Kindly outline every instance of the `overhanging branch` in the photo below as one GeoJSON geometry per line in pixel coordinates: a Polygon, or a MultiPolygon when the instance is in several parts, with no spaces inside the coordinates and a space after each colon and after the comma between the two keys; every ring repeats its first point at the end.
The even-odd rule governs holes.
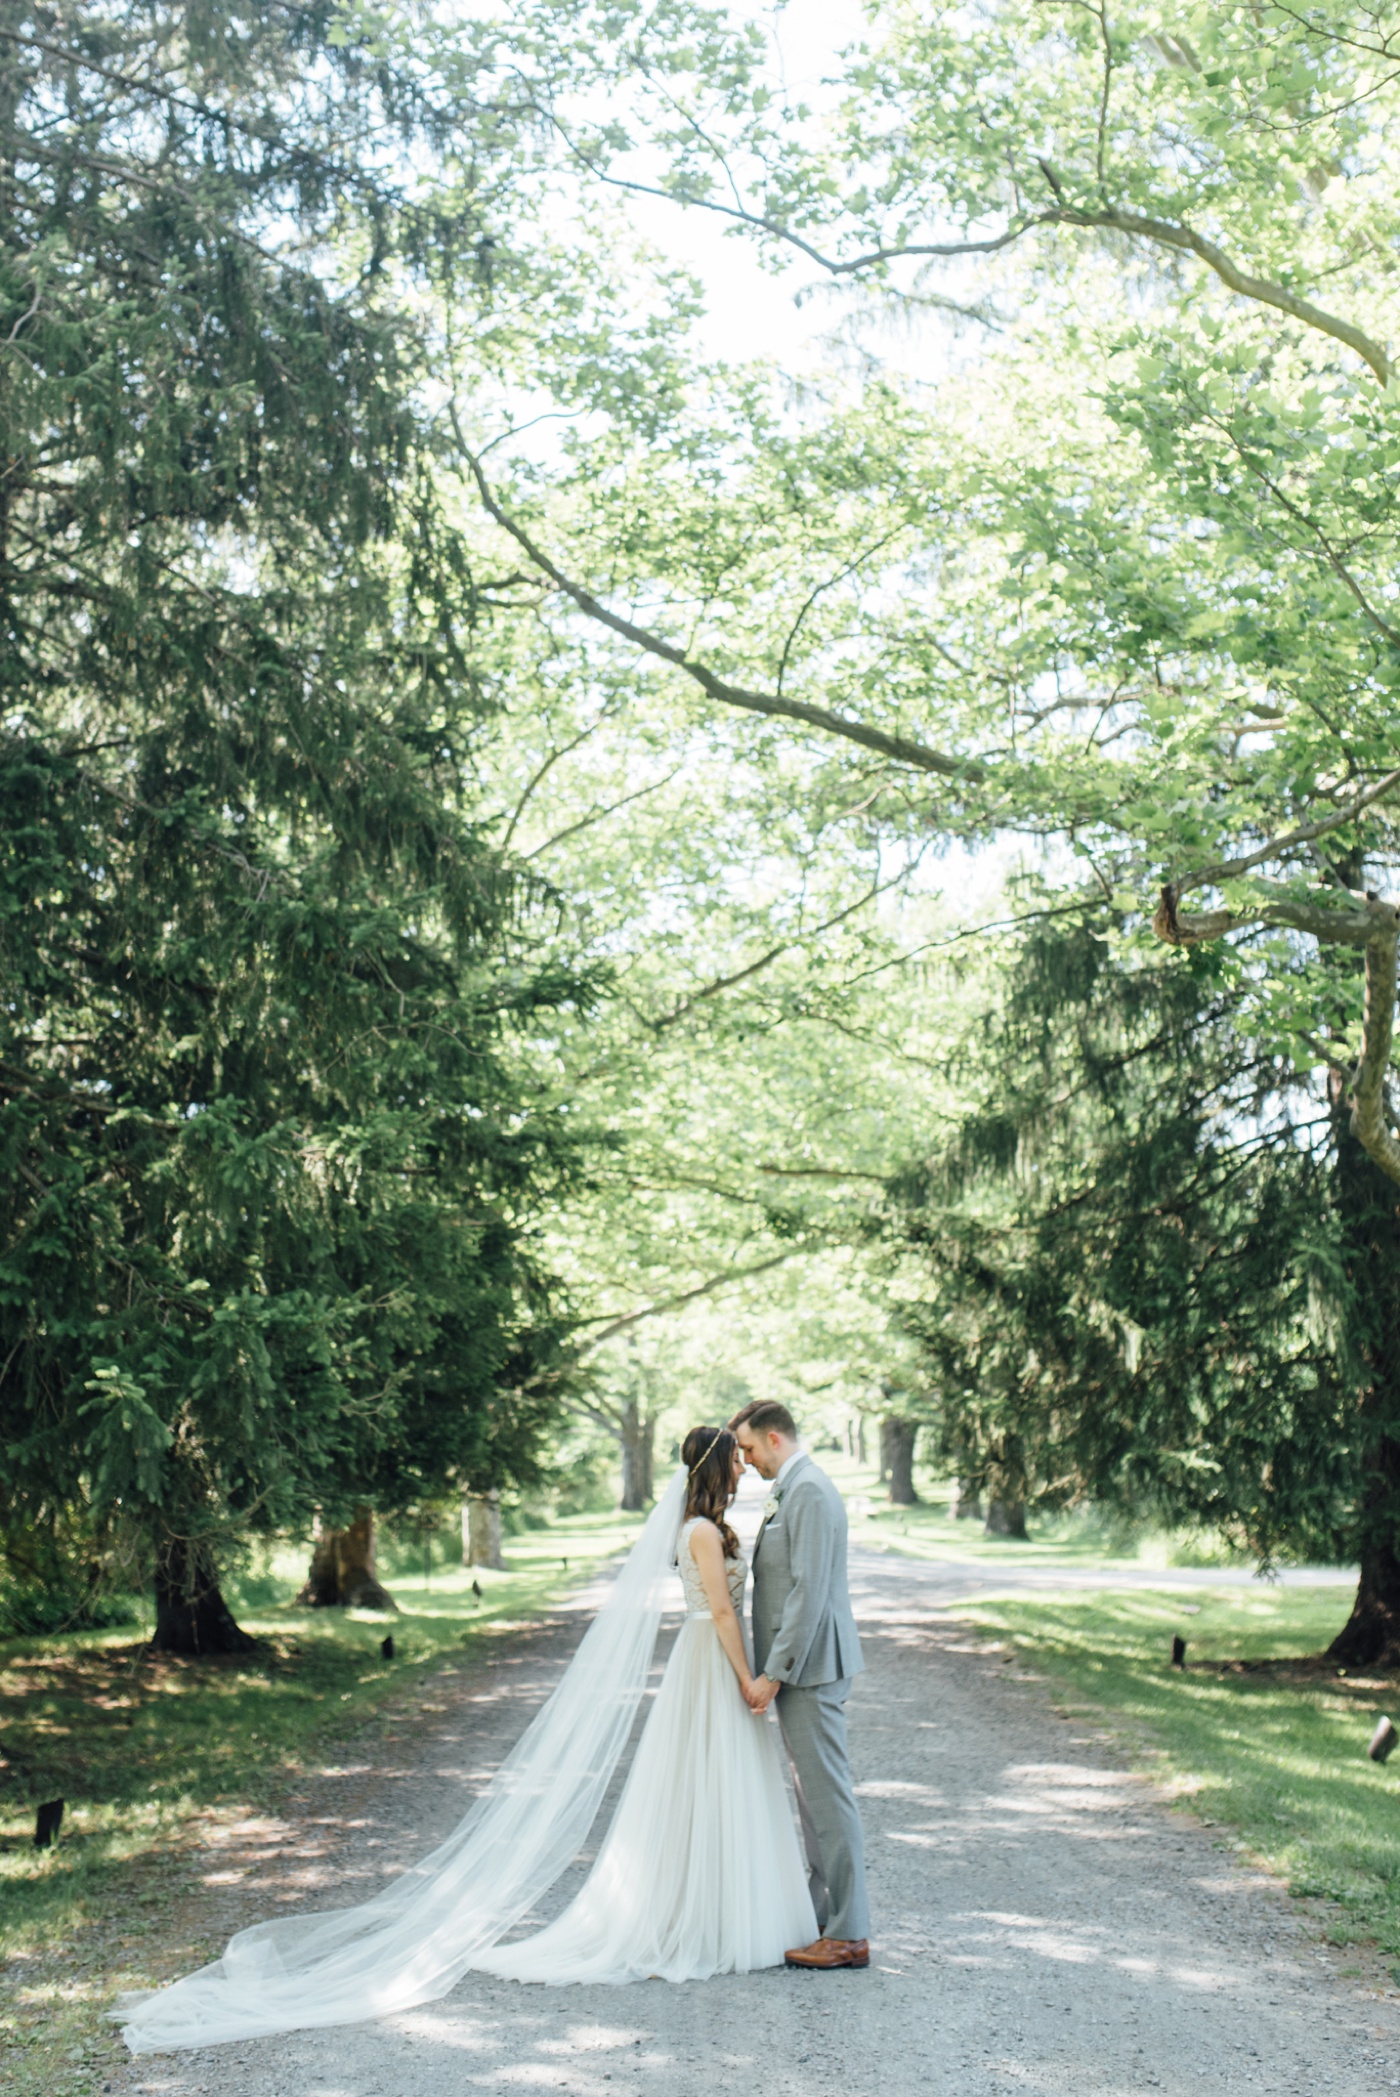
{"type": "Polygon", "coordinates": [[[1347,904],[1335,907],[1289,898],[1261,901],[1241,911],[1220,910],[1193,914],[1178,912],[1176,891],[1164,887],[1153,922],[1158,936],[1173,945],[1191,945],[1251,926],[1279,926],[1303,932],[1326,944],[1347,944],[1363,948],[1365,957],[1365,993],[1361,1050],[1351,1078],[1351,1129],[1378,1168],[1400,1185],[1400,1143],[1387,1123],[1384,1091],[1390,1064],[1397,983],[1397,950],[1400,946],[1400,907],[1367,893],[1347,892],[1347,904]]]}
{"type": "Polygon", "coordinates": [[[787,953],[837,928],[858,912],[905,880],[913,869],[905,867],[888,881],[875,883],[853,902],[815,926],[775,945],[754,961],[703,986],[672,1009],[648,1023],[658,1032],[677,1023],[702,1003],[750,979],[787,953]]]}
{"type": "Polygon", "coordinates": [[[1372,785],[1359,791],[1341,808],[1313,823],[1301,826],[1268,840],[1252,852],[1234,859],[1207,865],[1176,878],[1172,884],[1172,894],[1177,898],[1193,889],[1218,885],[1222,881],[1239,878],[1261,864],[1278,859],[1290,850],[1314,841],[1343,827],[1400,786],[1400,768],[1396,768],[1372,785]]]}
{"type": "Polygon", "coordinates": [[[1386,349],[1361,329],[1273,281],[1241,268],[1222,248],[1188,226],[1113,207],[1092,212],[1067,203],[1049,165],[1040,164],[1058,200],[1052,208],[1020,216],[999,235],[959,241],[880,245],[844,259],[827,254],[781,221],[722,200],[614,176],[587,159],[570,140],[567,145],[596,178],[612,186],[663,199],[685,208],[701,209],[748,226],[795,249],[833,277],[855,276],[903,259],[923,261],[983,257],[1000,252],[1035,230],[1057,226],[1114,231],[1197,257],[1231,292],[1283,312],[1352,349],[1369,367],[1383,387],[1388,383],[1393,363],[1386,349]]]}
{"type": "Polygon", "coordinates": [[[1255,927],[1293,929],[1325,943],[1366,948],[1374,939],[1393,935],[1400,922],[1400,908],[1369,895],[1351,891],[1336,891],[1348,899],[1335,905],[1292,897],[1264,898],[1236,910],[1224,908],[1198,913],[1182,912],[1178,907],[1179,888],[1163,887],[1152,923],[1157,936],[1172,945],[1187,946],[1218,939],[1233,931],[1255,927]]]}
{"type": "Polygon", "coordinates": [[[589,1336],[574,1350],[579,1354],[591,1351],[619,1332],[649,1318],[666,1314],[741,1280],[758,1276],[787,1261],[806,1248],[793,1246],[764,1260],[742,1268],[727,1268],[698,1285],[625,1314],[610,1317],[599,1332],[589,1336]]]}
{"type": "Polygon", "coordinates": [[[1219,246],[1187,226],[1162,221],[1137,213],[1111,209],[1100,212],[1086,212],[1069,209],[1060,214],[1064,224],[1112,230],[1191,254],[1206,263],[1227,288],[1244,297],[1279,310],[1351,348],[1367,364],[1383,387],[1389,382],[1392,366],[1388,352],[1364,331],[1276,283],[1241,269],[1219,246]]]}
{"type": "Polygon", "coordinates": [[[569,578],[497,502],[476,455],[467,446],[453,408],[452,421],[462,455],[475,479],[483,505],[495,522],[513,538],[539,570],[592,619],[614,631],[640,649],[680,669],[710,697],[723,704],[763,716],[789,719],[857,744],[899,764],[965,784],[985,784],[991,776],[987,766],[975,759],[955,757],[822,707],[734,685],[657,634],[614,612],[569,578]]]}

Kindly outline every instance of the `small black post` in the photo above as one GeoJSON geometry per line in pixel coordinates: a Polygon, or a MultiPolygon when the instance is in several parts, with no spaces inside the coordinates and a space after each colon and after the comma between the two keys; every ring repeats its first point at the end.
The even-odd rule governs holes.
{"type": "Polygon", "coordinates": [[[1171,1664],[1174,1668],[1183,1669],[1185,1665],[1186,1641],[1179,1635],[1174,1635],[1172,1641],[1171,1664]]]}
{"type": "Polygon", "coordinates": [[[1400,1740],[1400,1736],[1390,1718],[1382,1716],[1378,1722],[1371,1739],[1368,1750],[1369,1758],[1378,1763],[1384,1763],[1400,1740]]]}
{"type": "Polygon", "coordinates": [[[57,1839],[63,1817],[65,1802],[62,1798],[40,1805],[37,1810],[34,1846],[39,1849],[50,1847],[57,1839]]]}
{"type": "Polygon", "coordinates": [[[380,1648],[381,1657],[386,1660],[393,1660],[395,1653],[395,1647],[393,1635],[389,1634],[381,1641],[380,1648]]]}
{"type": "Polygon", "coordinates": [[[474,1578],[472,1584],[472,1592],[477,1601],[480,1601],[482,1594],[478,1579],[474,1578]]]}

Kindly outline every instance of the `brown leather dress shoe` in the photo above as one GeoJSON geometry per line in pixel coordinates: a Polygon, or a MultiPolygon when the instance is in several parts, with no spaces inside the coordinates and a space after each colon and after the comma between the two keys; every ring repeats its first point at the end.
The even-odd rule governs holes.
{"type": "Polygon", "coordinates": [[[820,1938],[814,1943],[802,1949],[788,1951],[785,1955],[785,1964],[790,1967],[817,1970],[829,1970],[867,1968],[869,1964],[868,1940],[843,1940],[820,1938]]]}

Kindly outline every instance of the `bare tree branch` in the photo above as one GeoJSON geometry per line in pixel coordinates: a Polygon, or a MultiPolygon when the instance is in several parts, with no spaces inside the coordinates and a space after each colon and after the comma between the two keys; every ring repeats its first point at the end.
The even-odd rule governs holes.
{"type": "Polygon", "coordinates": [[[760,1163],[757,1169],[763,1174],[786,1178],[811,1178],[840,1181],[863,1181],[884,1187],[889,1185],[888,1175],[853,1169],[829,1168],[817,1166],[785,1166],[766,1161],[760,1163]]]}
{"type": "Polygon", "coordinates": [[[621,190],[652,197],[687,208],[706,210],[769,234],[798,250],[834,277],[852,274],[887,261],[911,256],[937,259],[992,254],[1013,243],[1035,223],[1053,223],[1059,214],[1049,214],[1016,226],[1002,234],[978,241],[915,245],[874,249],[842,262],[826,255],[785,224],[745,208],[738,199],[731,205],[698,193],[682,191],[614,175],[589,157],[572,139],[552,111],[542,112],[569,152],[596,180],[621,190]]]}
{"type": "Polygon", "coordinates": [[[802,605],[784,643],[779,663],[776,687],[777,694],[781,695],[791,650],[804,620],[820,596],[850,576],[867,560],[898,536],[905,527],[900,525],[876,541],[874,545],[865,549],[833,575],[815,586],[802,605]]]}
{"type": "Polygon", "coordinates": [[[1103,51],[1103,74],[1096,129],[1096,176],[1101,191],[1104,187],[1108,116],[1112,89],[1113,65],[1113,54],[1106,7],[1088,5],[1088,11],[1099,23],[1103,51]]]}
{"type": "Polygon", "coordinates": [[[565,744],[551,751],[528,781],[510,818],[501,846],[502,851],[508,850],[528,802],[553,766],[578,748],[595,733],[614,709],[606,705],[596,718],[565,744]]]}
{"type": "Polygon", "coordinates": [[[665,787],[679,774],[684,766],[678,765],[660,779],[641,787],[611,803],[594,807],[584,816],[549,838],[523,856],[529,862],[568,838],[605,819],[622,808],[665,787]]]}
{"type": "Polygon", "coordinates": [[[752,963],[704,986],[668,1013],[650,1023],[657,1031],[675,1024],[701,1003],[750,978],[792,949],[837,927],[867,905],[905,880],[913,869],[904,866],[885,883],[876,883],[852,903],[814,927],[772,947],[752,963]]]}

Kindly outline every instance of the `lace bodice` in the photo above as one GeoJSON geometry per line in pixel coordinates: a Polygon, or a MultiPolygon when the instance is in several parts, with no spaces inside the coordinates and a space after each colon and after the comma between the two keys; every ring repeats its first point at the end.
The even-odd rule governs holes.
{"type": "MultiPolygon", "coordinates": [[[[690,1536],[698,1517],[683,1525],[678,1539],[677,1557],[688,1614],[710,1615],[711,1611],[690,1548],[690,1536]]],[[[725,1562],[729,1587],[736,1612],[742,1620],[744,1593],[748,1570],[746,1561],[741,1554],[725,1562]]]]}

